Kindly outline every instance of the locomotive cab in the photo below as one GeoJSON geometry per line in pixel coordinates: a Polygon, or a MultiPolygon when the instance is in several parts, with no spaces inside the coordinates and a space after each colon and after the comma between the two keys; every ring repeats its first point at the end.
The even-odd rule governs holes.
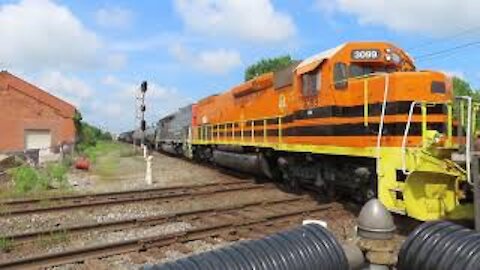
{"type": "MultiPolygon", "coordinates": [[[[454,102],[452,86],[448,77],[443,73],[432,71],[417,71],[413,60],[407,53],[391,44],[379,42],[357,42],[345,44],[306,60],[297,67],[297,76],[311,76],[312,72],[321,71],[322,80],[315,84],[316,91],[307,91],[316,95],[303,95],[304,102],[303,109],[311,110],[317,106],[332,105],[327,114],[346,128],[335,126],[327,133],[336,136],[337,143],[355,147],[366,152],[354,151],[348,155],[370,157],[374,166],[355,166],[356,160],[342,162],[352,162],[349,175],[355,175],[355,171],[367,169],[375,187],[366,190],[366,194],[375,194],[392,211],[409,215],[421,220],[428,220],[442,218],[465,218],[471,214],[469,200],[470,188],[466,185],[468,165],[459,166],[454,163],[450,155],[463,147],[459,143],[466,140],[457,134],[453,113],[454,102]]],[[[330,182],[356,189],[346,175],[344,179],[336,178],[330,182]]],[[[299,81],[300,89],[305,88],[305,78],[299,81]]],[[[340,167],[335,174],[340,175],[345,168],[340,167]]]]}

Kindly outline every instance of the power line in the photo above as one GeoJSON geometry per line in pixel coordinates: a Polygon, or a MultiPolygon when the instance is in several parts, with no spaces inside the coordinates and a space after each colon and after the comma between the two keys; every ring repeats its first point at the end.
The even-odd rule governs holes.
{"type": "Polygon", "coordinates": [[[475,46],[480,45],[480,41],[474,41],[476,42],[471,42],[459,45],[446,49],[430,53],[417,56],[416,59],[417,60],[421,60],[434,58],[434,57],[448,53],[454,52],[459,50],[462,49],[475,46]]]}
{"type": "Polygon", "coordinates": [[[455,34],[442,37],[433,41],[426,42],[419,44],[419,45],[408,48],[409,51],[415,50],[437,44],[438,43],[442,43],[451,39],[456,38],[463,36],[467,34],[473,33],[479,31],[480,31],[480,26],[474,26],[476,27],[472,27],[455,34]]]}

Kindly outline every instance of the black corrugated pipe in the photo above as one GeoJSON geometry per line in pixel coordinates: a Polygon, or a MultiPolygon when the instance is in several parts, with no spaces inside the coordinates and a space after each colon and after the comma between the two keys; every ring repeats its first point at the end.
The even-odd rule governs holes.
{"type": "Polygon", "coordinates": [[[410,234],[400,250],[397,267],[398,270],[476,270],[480,269],[480,234],[474,231],[453,223],[444,221],[442,222],[428,222],[421,225],[410,234]]]}
{"type": "Polygon", "coordinates": [[[257,270],[348,270],[349,267],[346,256],[341,246],[330,232],[321,226],[316,224],[308,224],[292,230],[276,234],[270,236],[259,240],[245,241],[223,248],[203,253],[160,265],[150,266],[146,266],[142,269],[150,270],[257,270]]]}

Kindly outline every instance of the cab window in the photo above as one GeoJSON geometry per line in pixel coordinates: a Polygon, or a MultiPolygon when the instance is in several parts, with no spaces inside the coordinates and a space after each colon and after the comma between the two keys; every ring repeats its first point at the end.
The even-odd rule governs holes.
{"type": "Polygon", "coordinates": [[[318,95],[318,92],[321,86],[321,73],[319,69],[316,69],[316,70],[306,73],[302,75],[302,91],[304,96],[314,96],[318,95]]]}
{"type": "Polygon", "coordinates": [[[339,62],[334,64],[334,81],[335,89],[343,89],[347,88],[348,84],[348,73],[347,66],[344,62],[339,62]]]}

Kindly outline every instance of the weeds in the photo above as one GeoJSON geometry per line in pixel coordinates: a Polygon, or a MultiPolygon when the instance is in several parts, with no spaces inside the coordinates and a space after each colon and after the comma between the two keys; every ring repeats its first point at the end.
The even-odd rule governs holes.
{"type": "Polygon", "coordinates": [[[39,192],[47,190],[53,187],[67,187],[67,175],[69,167],[62,163],[49,163],[46,167],[42,169],[38,169],[28,166],[23,166],[16,168],[11,171],[15,192],[21,194],[33,192],[39,192]]]}
{"type": "Polygon", "coordinates": [[[28,166],[22,166],[17,168],[12,171],[12,176],[14,184],[15,191],[18,193],[26,193],[38,190],[44,190],[48,188],[48,179],[36,169],[28,166]]]}
{"type": "Polygon", "coordinates": [[[63,163],[55,163],[51,164],[48,164],[45,171],[47,177],[52,181],[61,186],[65,185],[67,181],[67,175],[69,167],[68,167],[63,163]]]}
{"type": "Polygon", "coordinates": [[[13,245],[12,240],[3,236],[0,236],[0,251],[7,252],[11,251],[13,245]]]}

